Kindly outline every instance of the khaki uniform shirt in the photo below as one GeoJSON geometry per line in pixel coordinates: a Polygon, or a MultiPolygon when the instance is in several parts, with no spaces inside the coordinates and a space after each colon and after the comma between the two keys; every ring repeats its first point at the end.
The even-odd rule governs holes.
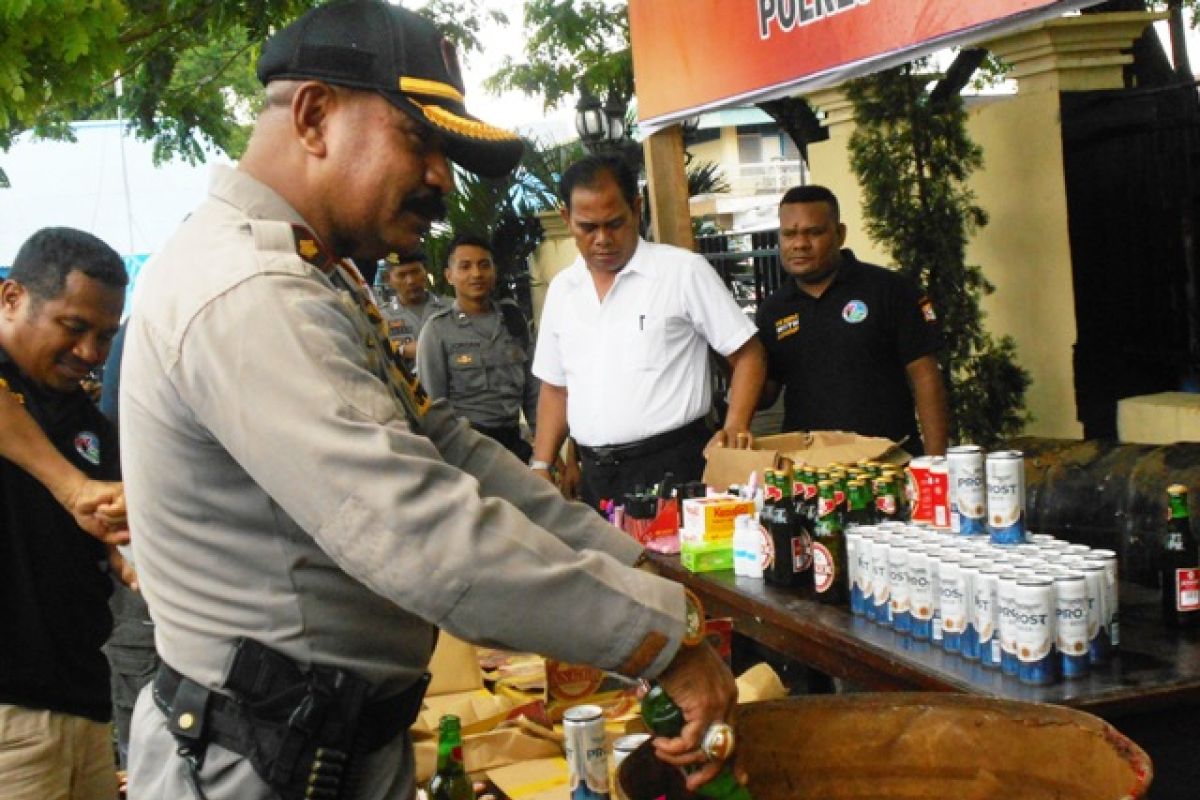
{"type": "Polygon", "coordinates": [[[653,676],[666,667],[684,635],[684,600],[682,587],[630,567],[641,548],[581,504],[568,502],[494,442],[474,432],[441,401],[433,404],[415,433],[389,385],[379,378],[381,340],[353,299],[297,254],[291,226],[304,221],[278,194],[240,171],[217,167],[207,200],[181,226],[144,273],[142,294],[128,329],[121,384],[123,462],[140,581],[155,622],[157,649],[166,663],[205,686],[218,685],[235,637],[253,637],[301,662],[327,664],[352,670],[376,685],[376,696],[391,695],[409,686],[427,666],[436,625],[466,640],[535,652],[635,675],[653,676]]]}
{"type": "MultiPolygon", "coordinates": [[[[535,425],[540,382],[531,373],[533,351],[532,336],[527,334],[522,341],[509,330],[498,303],[493,302],[489,312],[473,317],[463,313],[456,302],[452,306],[433,315],[428,321],[418,344],[417,368],[422,384],[433,398],[446,398],[457,412],[477,426],[497,428],[517,425],[522,410],[532,430],[535,425]]],[[[503,300],[511,312],[518,307],[509,300],[503,300]]]]}
{"type": "MultiPolygon", "coordinates": [[[[390,301],[380,306],[380,311],[387,323],[389,340],[398,347],[417,340],[425,324],[431,316],[448,308],[449,304],[439,295],[427,293],[425,301],[418,306],[407,306],[399,302],[398,298],[393,297],[390,301]]],[[[408,359],[408,363],[412,365],[416,359],[408,359]]]]}

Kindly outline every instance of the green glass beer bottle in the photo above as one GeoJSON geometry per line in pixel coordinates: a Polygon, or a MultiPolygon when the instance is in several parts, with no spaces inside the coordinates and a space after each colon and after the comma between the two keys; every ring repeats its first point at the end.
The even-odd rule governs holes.
{"type": "Polygon", "coordinates": [[[879,477],[874,480],[875,509],[875,522],[882,522],[902,519],[902,504],[899,497],[894,473],[884,471],[879,477]]]}
{"type": "Polygon", "coordinates": [[[845,525],[868,525],[874,522],[874,514],[871,506],[872,496],[865,480],[854,480],[849,483],[848,492],[848,509],[845,516],[845,525]]]}
{"type": "MultiPolygon", "coordinates": [[[[674,702],[660,684],[654,683],[641,701],[641,715],[648,728],[656,735],[670,738],[677,737],[683,728],[684,722],[682,711],[674,702]]],[[[699,788],[696,793],[701,796],[718,800],[754,800],[747,788],[738,783],[731,769],[727,764],[714,779],[699,788]]]]}
{"type": "Polygon", "coordinates": [[[1190,628],[1200,624],[1200,558],[1196,539],[1193,535],[1190,524],[1187,488],[1179,484],[1168,486],[1168,521],[1160,559],[1161,581],[1161,601],[1164,625],[1173,628],[1190,628]]]}
{"type": "MultiPolygon", "coordinates": [[[[813,529],[813,576],[816,599],[824,603],[839,605],[847,603],[849,596],[848,571],[843,513],[836,503],[834,485],[830,480],[819,483],[819,504],[818,517],[813,529]]],[[[852,488],[859,482],[851,483],[852,488]]]]}
{"type": "Polygon", "coordinates": [[[436,772],[430,780],[427,789],[429,800],[474,800],[474,791],[472,782],[466,773],[463,761],[460,718],[448,714],[441,717],[440,722],[436,772]]]}

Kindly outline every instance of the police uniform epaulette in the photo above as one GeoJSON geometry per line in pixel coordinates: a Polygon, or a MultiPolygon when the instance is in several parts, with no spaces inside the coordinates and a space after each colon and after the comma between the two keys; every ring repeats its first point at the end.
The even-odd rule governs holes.
{"type": "Polygon", "coordinates": [[[453,304],[447,303],[447,304],[432,311],[427,319],[426,324],[436,319],[447,316],[452,312],[454,307],[453,304]]]}

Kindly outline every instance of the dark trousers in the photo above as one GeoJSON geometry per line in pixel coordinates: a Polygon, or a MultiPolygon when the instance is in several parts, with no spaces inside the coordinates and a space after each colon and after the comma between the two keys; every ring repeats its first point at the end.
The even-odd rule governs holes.
{"type": "Polygon", "coordinates": [[[582,471],[581,499],[591,507],[598,508],[601,499],[614,499],[618,500],[639,486],[647,487],[659,483],[667,472],[672,473],[677,483],[700,480],[705,466],[703,450],[711,435],[703,425],[692,424],[677,441],[657,447],[651,447],[647,453],[636,453],[631,457],[598,457],[586,448],[580,448],[582,471]]]}
{"type": "Polygon", "coordinates": [[[511,452],[524,463],[528,463],[532,455],[532,447],[526,440],[521,437],[519,425],[499,427],[490,427],[482,426],[471,423],[472,429],[495,440],[511,452]]]}

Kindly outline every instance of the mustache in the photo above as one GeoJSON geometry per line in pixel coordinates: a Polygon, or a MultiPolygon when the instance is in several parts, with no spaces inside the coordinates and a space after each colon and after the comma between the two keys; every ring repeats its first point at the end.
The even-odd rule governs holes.
{"type": "Polygon", "coordinates": [[[431,221],[437,221],[444,220],[447,215],[447,207],[440,193],[433,191],[422,191],[407,197],[402,204],[401,209],[421,216],[431,221]]]}

